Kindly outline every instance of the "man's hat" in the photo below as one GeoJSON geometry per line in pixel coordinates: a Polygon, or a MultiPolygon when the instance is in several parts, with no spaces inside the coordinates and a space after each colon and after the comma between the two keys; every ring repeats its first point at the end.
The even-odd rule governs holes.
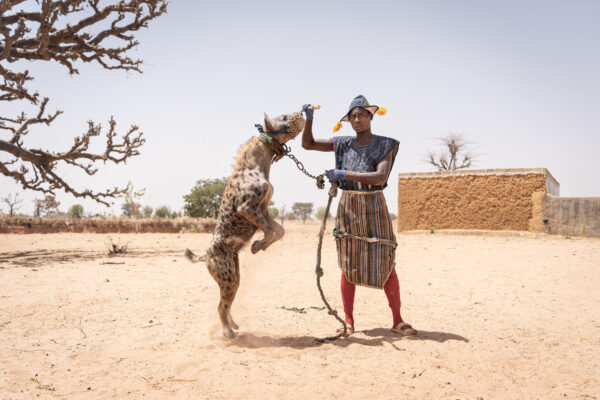
{"type": "Polygon", "coordinates": [[[340,120],[334,128],[334,132],[341,128],[341,121],[349,122],[349,115],[352,110],[357,107],[363,108],[369,112],[373,116],[376,112],[379,116],[384,114],[388,111],[384,107],[380,107],[375,105],[371,105],[366,98],[362,95],[358,95],[358,96],[354,98],[350,104],[348,111],[340,120]]]}
{"type": "Polygon", "coordinates": [[[348,111],[341,119],[340,121],[345,121],[349,122],[349,115],[352,110],[357,107],[362,108],[366,110],[373,116],[379,109],[379,107],[375,105],[370,105],[367,99],[363,95],[359,95],[354,98],[350,104],[348,111]]]}

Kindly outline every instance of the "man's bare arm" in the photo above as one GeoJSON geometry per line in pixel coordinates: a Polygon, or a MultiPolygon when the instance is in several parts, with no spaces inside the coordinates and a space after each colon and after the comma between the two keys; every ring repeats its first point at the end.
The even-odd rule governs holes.
{"type": "Polygon", "coordinates": [[[330,152],[334,151],[334,146],[332,142],[328,139],[314,139],[312,131],[312,120],[307,120],[305,126],[302,136],[302,147],[307,150],[314,150],[326,152],[330,152]]]}

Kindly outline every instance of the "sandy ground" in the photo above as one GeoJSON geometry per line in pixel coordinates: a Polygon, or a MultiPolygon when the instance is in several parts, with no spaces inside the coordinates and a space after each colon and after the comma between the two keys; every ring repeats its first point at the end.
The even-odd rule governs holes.
{"type": "MultiPolygon", "coordinates": [[[[288,223],[285,239],[259,255],[241,252],[242,282],[232,313],[241,327],[236,339],[222,339],[216,313],[218,289],[202,264],[189,264],[182,256],[186,246],[200,252],[210,240],[210,234],[145,234],[109,235],[121,243],[129,242],[130,255],[107,258],[105,244],[107,234],[0,235],[0,399],[64,398],[301,399],[309,398],[364,399],[600,399],[600,240],[513,233],[494,234],[408,233],[398,235],[397,268],[402,290],[403,317],[421,332],[415,340],[399,337],[389,331],[391,316],[383,291],[358,287],[355,308],[357,334],[320,346],[313,337],[332,334],[338,323],[324,311],[316,288],[314,270],[318,224],[288,223]],[[294,307],[304,309],[304,313],[287,310],[294,307]]],[[[339,277],[333,238],[327,233],[324,248],[324,288],[333,305],[340,310],[339,277]]]]}

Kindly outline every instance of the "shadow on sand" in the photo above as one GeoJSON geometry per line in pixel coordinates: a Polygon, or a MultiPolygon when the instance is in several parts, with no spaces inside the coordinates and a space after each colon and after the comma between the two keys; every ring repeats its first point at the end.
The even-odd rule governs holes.
{"type": "MultiPolygon", "coordinates": [[[[99,259],[109,260],[113,257],[108,256],[108,251],[70,250],[56,250],[40,249],[40,250],[13,252],[6,252],[0,253],[0,269],[5,269],[11,267],[43,267],[51,264],[62,263],[69,263],[79,261],[91,261],[99,259]]],[[[145,258],[159,256],[184,256],[183,250],[129,250],[123,254],[118,254],[118,257],[134,257],[145,258]]]]}
{"type": "MultiPolygon", "coordinates": [[[[355,334],[326,343],[341,347],[346,347],[352,344],[357,344],[367,346],[383,346],[386,342],[398,351],[405,351],[396,345],[403,341],[423,340],[424,341],[433,341],[442,343],[451,340],[460,341],[468,343],[469,339],[459,335],[451,333],[419,330],[418,335],[410,337],[397,334],[388,329],[382,328],[377,328],[368,330],[358,331],[355,334]]],[[[287,347],[297,349],[302,349],[322,346],[323,344],[317,342],[315,336],[297,336],[281,337],[261,336],[250,333],[239,333],[234,340],[227,341],[229,346],[233,346],[253,349],[257,348],[280,347],[287,347]]]]}

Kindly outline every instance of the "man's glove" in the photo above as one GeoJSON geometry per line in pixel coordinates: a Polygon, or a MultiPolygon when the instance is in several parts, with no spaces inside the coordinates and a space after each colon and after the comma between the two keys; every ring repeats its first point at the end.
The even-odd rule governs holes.
{"type": "Polygon", "coordinates": [[[326,171],[325,174],[329,181],[332,182],[337,181],[344,180],[346,175],[346,171],[344,170],[332,169],[326,171]]]}
{"type": "Polygon", "coordinates": [[[311,104],[307,104],[303,105],[302,109],[306,116],[306,120],[313,120],[313,117],[314,111],[315,110],[307,108],[311,106],[311,104]]]}

